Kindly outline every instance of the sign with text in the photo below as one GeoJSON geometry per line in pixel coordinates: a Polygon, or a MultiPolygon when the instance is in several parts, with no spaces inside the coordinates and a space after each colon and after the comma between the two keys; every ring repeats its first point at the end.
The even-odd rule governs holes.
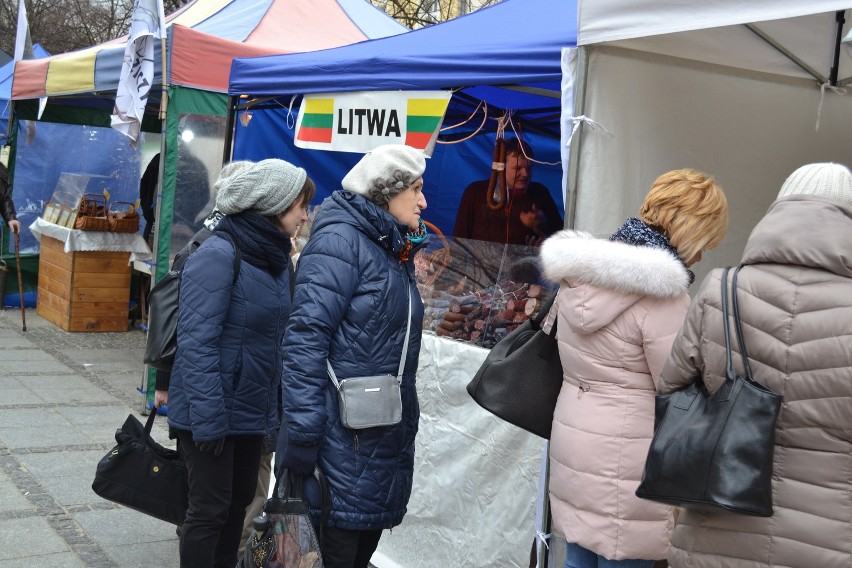
{"type": "Polygon", "coordinates": [[[424,151],[427,156],[432,154],[437,136],[452,93],[441,91],[411,92],[390,91],[306,95],[303,99],[296,126],[295,145],[302,148],[363,153],[368,152],[381,144],[405,144],[424,151]]]}

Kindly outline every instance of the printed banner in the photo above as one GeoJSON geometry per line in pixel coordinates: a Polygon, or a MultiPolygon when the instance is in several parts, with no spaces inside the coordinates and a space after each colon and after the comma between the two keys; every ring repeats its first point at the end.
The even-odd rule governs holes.
{"type": "Polygon", "coordinates": [[[130,36],[127,43],[113,111],[111,118],[111,127],[129,137],[131,145],[135,148],[149,92],[154,80],[155,64],[153,59],[155,41],[166,37],[164,10],[162,0],[135,0],[131,21],[130,36]]]}
{"type": "Polygon", "coordinates": [[[302,102],[296,126],[295,145],[302,148],[363,153],[367,152],[382,144],[404,144],[423,150],[427,156],[431,156],[452,92],[439,91],[410,92],[392,91],[373,91],[367,92],[306,95],[302,102]]]}

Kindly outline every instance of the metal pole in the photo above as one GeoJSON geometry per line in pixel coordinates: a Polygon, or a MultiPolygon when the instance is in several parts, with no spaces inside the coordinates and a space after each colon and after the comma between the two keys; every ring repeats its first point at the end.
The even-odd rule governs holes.
{"type": "Polygon", "coordinates": [[[25,313],[24,292],[23,286],[22,271],[20,262],[19,243],[19,235],[17,231],[13,231],[14,239],[18,284],[22,322],[22,331],[27,332],[25,313]]]}
{"type": "MultiPolygon", "coordinates": [[[[565,228],[574,229],[576,222],[576,208],[579,179],[580,161],[584,127],[581,125],[575,134],[569,149],[569,168],[566,192],[566,203],[565,228]]],[[[585,114],[585,106],[589,60],[588,47],[580,46],[577,52],[576,78],[574,87],[574,116],[581,116],[585,114]]]]}

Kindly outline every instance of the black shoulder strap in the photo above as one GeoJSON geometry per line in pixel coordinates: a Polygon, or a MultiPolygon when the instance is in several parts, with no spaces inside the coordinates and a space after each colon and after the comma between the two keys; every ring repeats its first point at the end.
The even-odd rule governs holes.
{"type": "Polygon", "coordinates": [[[291,302],[294,297],[295,289],[295,269],[292,260],[292,258],[288,258],[288,264],[289,278],[291,297],[291,302]]]}
{"type": "Polygon", "coordinates": [[[239,247],[238,247],[230,234],[223,231],[218,231],[213,234],[230,242],[234,249],[235,253],[233,261],[233,284],[237,281],[239,274],[241,259],[241,255],[239,247]]]}

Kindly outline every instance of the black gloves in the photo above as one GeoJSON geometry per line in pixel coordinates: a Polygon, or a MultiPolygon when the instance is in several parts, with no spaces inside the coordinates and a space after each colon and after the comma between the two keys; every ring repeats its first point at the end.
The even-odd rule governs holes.
{"type": "Polygon", "coordinates": [[[213,455],[217,457],[221,455],[225,442],[225,438],[220,438],[220,439],[205,441],[195,441],[196,447],[202,452],[212,453],[213,455]]]}
{"type": "Polygon", "coordinates": [[[309,475],[313,472],[317,459],[319,448],[319,444],[300,445],[293,443],[287,443],[280,456],[276,452],[276,471],[286,468],[293,473],[300,475],[309,475]]]}

